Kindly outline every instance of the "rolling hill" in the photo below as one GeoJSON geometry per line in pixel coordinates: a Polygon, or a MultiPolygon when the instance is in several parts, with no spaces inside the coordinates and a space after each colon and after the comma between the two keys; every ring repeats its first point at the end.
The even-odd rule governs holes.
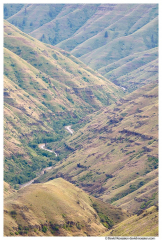
{"type": "Polygon", "coordinates": [[[101,209],[97,199],[91,197],[82,190],[76,187],[72,184],[60,178],[41,184],[35,184],[21,189],[16,192],[12,193],[5,198],[4,211],[4,236],[77,236],[96,236],[100,235],[115,224],[120,222],[128,217],[128,213],[118,208],[114,207],[109,204],[103,203],[101,209]]]}
{"type": "Polygon", "coordinates": [[[123,95],[123,91],[118,87],[91,69],[68,53],[55,47],[42,43],[17,29],[17,28],[6,21],[4,23],[4,157],[5,181],[13,185],[25,182],[35,177],[39,170],[52,164],[55,164],[60,158],[51,153],[37,149],[38,144],[46,142],[56,142],[69,135],[63,127],[72,123],[77,125],[80,120],[86,115],[100,109],[104,106],[111,104],[123,95]]]}
{"type": "MultiPolygon", "coordinates": [[[[114,104],[101,111],[94,114],[89,123],[75,133],[66,141],[66,145],[72,149],[70,155],[62,162],[38,179],[40,182],[59,177],[63,177],[96,197],[120,207],[129,211],[135,213],[140,209],[145,209],[157,203],[158,201],[158,87],[156,81],[141,88],[121,99],[114,104]]],[[[47,143],[51,146],[56,146],[52,143],[47,143]]]]}
{"type": "Polygon", "coordinates": [[[21,30],[27,33],[45,43],[55,45],[71,53],[82,61],[87,65],[96,70],[107,78],[118,85],[125,88],[127,92],[131,92],[149,82],[148,77],[154,77],[157,81],[158,67],[157,61],[158,59],[158,4],[23,4],[4,4],[4,16],[8,21],[16,26],[21,30]],[[140,72],[141,77],[137,79],[132,79],[135,71],[140,72]],[[154,69],[149,73],[147,64],[153,65],[154,69]],[[126,74],[131,74],[131,81],[126,74]]]}

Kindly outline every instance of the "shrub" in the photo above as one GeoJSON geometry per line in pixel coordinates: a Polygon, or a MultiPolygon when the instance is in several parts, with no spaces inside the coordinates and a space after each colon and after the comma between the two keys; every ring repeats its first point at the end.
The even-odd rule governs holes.
{"type": "Polygon", "coordinates": [[[28,231],[29,229],[30,228],[26,226],[24,229],[28,231]]]}
{"type": "Polygon", "coordinates": [[[13,218],[15,218],[17,214],[15,210],[12,210],[10,213],[13,218]]]}
{"type": "Polygon", "coordinates": [[[56,54],[55,53],[52,55],[55,60],[58,60],[58,58],[56,54]]]}
{"type": "Polygon", "coordinates": [[[67,214],[62,214],[62,218],[63,216],[65,219],[66,215],[67,214]]]}
{"type": "Polygon", "coordinates": [[[96,211],[99,217],[101,222],[106,228],[110,228],[114,225],[113,220],[112,221],[109,217],[102,213],[100,209],[98,204],[94,202],[92,205],[92,206],[96,211]]]}
{"type": "Polygon", "coordinates": [[[30,142],[29,145],[30,147],[35,148],[37,147],[37,144],[35,143],[30,142]]]}
{"type": "Polygon", "coordinates": [[[148,145],[151,145],[155,140],[154,139],[150,141],[149,140],[148,145]]]}
{"type": "Polygon", "coordinates": [[[106,176],[106,180],[110,178],[113,178],[113,175],[111,174],[105,174],[106,176]]]}
{"type": "Polygon", "coordinates": [[[121,113],[121,114],[124,118],[128,113],[121,113]]]}
{"type": "Polygon", "coordinates": [[[82,78],[85,82],[89,82],[89,79],[85,78],[87,77],[82,77],[82,78]]]}
{"type": "Polygon", "coordinates": [[[24,234],[28,234],[28,230],[24,230],[24,234]]]}
{"type": "Polygon", "coordinates": [[[69,95],[67,95],[67,99],[72,103],[74,104],[74,102],[71,96],[69,95]]]}
{"type": "Polygon", "coordinates": [[[50,232],[54,233],[55,231],[59,231],[59,226],[56,224],[52,224],[51,222],[50,226],[52,229],[52,231],[50,232]]]}
{"type": "Polygon", "coordinates": [[[100,212],[99,214],[98,212],[98,216],[99,216],[102,223],[105,227],[110,228],[114,225],[113,220],[109,219],[109,217],[104,214],[100,212]]]}
{"type": "Polygon", "coordinates": [[[97,203],[93,203],[92,205],[94,209],[95,209],[98,214],[99,212],[99,207],[97,203]]]}
{"type": "Polygon", "coordinates": [[[52,161],[49,162],[49,167],[52,166],[52,161]]]}
{"type": "Polygon", "coordinates": [[[47,230],[47,226],[43,226],[42,228],[42,232],[46,233],[48,229],[47,230]]]}
{"type": "Polygon", "coordinates": [[[158,158],[154,157],[155,156],[151,156],[149,157],[148,158],[148,162],[150,162],[149,166],[152,168],[157,169],[158,167],[158,158]]]}
{"type": "Polygon", "coordinates": [[[104,227],[109,228],[108,224],[105,222],[102,223],[104,227]]]}
{"type": "Polygon", "coordinates": [[[22,230],[18,230],[18,233],[21,235],[25,234],[24,233],[24,231],[22,230]]]}
{"type": "Polygon", "coordinates": [[[18,227],[19,230],[22,230],[23,228],[20,224],[18,227]]]}
{"type": "Polygon", "coordinates": [[[65,230],[70,230],[70,226],[68,224],[64,224],[63,227],[65,230]]]}
{"type": "Polygon", "coordinates": [[[80,231],[81,229],[81,225],[78,221],[76,224],[76,226],[80,231]]]}
{"type": "Polygon", "coordinates": [[[141,215],[143,212],[143,210],[141,209],[139,210],[138,210],[136,214],[137,214],[137,216],[141,215]]]}

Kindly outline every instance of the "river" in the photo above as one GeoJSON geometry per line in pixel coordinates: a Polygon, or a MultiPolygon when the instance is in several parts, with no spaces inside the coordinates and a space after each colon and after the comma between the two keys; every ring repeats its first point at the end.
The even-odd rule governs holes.
{"type": "MultiPolygon", "coordinates": [[[[19,186],[21,188],[31,185],[37,178],[44,174],[44,172],[49,170],[53,168],[57,168],[59,166],[49,166],[51,167],[47,167],[41,170],[40,175],[39,173],[38,177],[35,178],[26,183],[23,184],[19,186]]],[[[58,154],[57,153],[49,149],[45,148],[45,143],[41,143],[43,144],[39,144],[38,147],[41,149],[45,150],[49,152],[53,152],[56,156],[57,158],[58,154]]],[[[71,133],[69,134],[73,134],[74,131],[71,129],[71,126],[65,126],[65,129],[71,133]]]]}
{"type": "Polygon", "coordinates": [[[65,126],[65,129],[71,133],[72,135],[74,131],[74,130],[71,129],[71,126],[65,126]]]}
{"type": "Polygon", "coordinates": [[[40,144],[38,146],[39,148],[47,151],[55,154],[57,158],[58,154],[57,153],[49,149],[45,148],[45,143],[40,144]]]}

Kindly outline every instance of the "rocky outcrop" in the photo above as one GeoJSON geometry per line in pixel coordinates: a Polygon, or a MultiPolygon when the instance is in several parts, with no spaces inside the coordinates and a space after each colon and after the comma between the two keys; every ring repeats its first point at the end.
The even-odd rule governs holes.
{"type": "Polygon", "coordinates": [[[118,132],[128,135],[126,136],[131,136],[132,135],[140,137],[145,140],[150,140],[154,138],[151,136],[146,135],[138,133],[138,132],[131,131],[126,129],[124,129],[121,131],[118,132]]]}

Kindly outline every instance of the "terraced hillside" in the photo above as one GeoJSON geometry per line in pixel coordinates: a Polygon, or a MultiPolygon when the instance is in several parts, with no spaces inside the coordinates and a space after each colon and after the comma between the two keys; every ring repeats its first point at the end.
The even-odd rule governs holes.
{"type": "Polygon", "coordinates": [[[23,188],[16,192],[11,194],[5,198],[4,213],[4,235],[7,236],[69,236],[96,236],[100,235],[115,224],[120,222],[128,217],[128,213],[118,208],[114,207],[109,204],[103,203],[98,204],[98,200],[91,197],[83,191],[72,184],[60,178],[41,184],[36,184],[23,188]],[[102,204],[102,208],[100,208],[100,204],[102,204]]]}
{"type": "Polygon", "coordinates": [[[50,45],[46,45],[22,32],[5,20],[4,27],[4,131],[5,181],[12,184],[20,184],[29,180],[35,177],[37,172],[44,167],[51,166],[61,159],[50,153],[38,149],[37,145],[40,143],[58,141],[64,137],[69,136],[63,127],[72,123],[77,125],[78,122],[82,117],[116,101],[124,93],[121,89],[88,67],[68,53],[50,45]]]}
{"type": "Polygon", "coordinates": [[[93,118],[87,125],[76,132],[65,144],[73,150],[69,157],[49,172],[43,176],[39,178],[39,181],[45,181],[57,177],[63,177],[96,197],[100,198],[104,201],[123,208],[135,213],[140,209],[145,209],[157,203],[158,199],[158,92],[157,81],[141,88],[130,94],[126,97],[117,101],[117,103],[106,108],[99,114],[94,114],[93,118]]]}
{"type": "Polygon", "coordinates": [[[113,82],[130,92],[150,82],[150,78],[158,79],[158,48],[158,4],[4,4],[4,16],[8,21],[16,26],[23,31],[40,40],[45,43],[51,44],[68,51],[92,68],[100,73],[113,82]],[[137,72],[140,73],[136,79],[137,72]]]}

